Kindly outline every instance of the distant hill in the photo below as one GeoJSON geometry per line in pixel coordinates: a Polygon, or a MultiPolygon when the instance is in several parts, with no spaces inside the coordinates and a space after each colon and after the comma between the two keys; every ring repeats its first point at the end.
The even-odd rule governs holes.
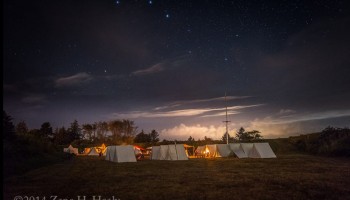
{"type": "Polygon", "coordinates": [[[322,132],[290,137],[288,139],[289,143],[293,145],[298,151],[300,151],[317,155],[336,156],[341,156],[350,157],[350,128],[342,128],[326,127],[322,132]]]}

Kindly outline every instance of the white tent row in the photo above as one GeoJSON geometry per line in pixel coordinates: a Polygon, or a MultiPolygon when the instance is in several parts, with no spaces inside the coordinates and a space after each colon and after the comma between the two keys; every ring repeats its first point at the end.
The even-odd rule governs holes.
{"type": "Polygon", "coordinates": [[[78,149],[79,148],[75,148],[71,145],[70,144],[68,148],[64,148],[63,150],[64,152],[73,154],[78,155],[79,154],[78,149]]]}
{"type": "Polygon", "coordinates": [[[232,143],[228,144],[216,144],[201,146],[199,146],[196,150],[197,155],[203,156],[206,157],[227,157],[235,155],[239,158],[276,158],[276,156],[268,143],[232,143]]]}
{"type": "Polygon", "coordinates": [[[109,161],[121,163],[119,162],[136,162],[135,152],[134,151],[134,147],[131,145],[127,145],[123,146],[108,146],[106,152],[106,157],[105,159],[109,161]]]}
{"type": "Polygon", "coordinates": [[[183,144],[176,144],[174,145],[166,145],[154,146],[152,147],[152,151],[151,160],[188,160],[185,149],[183,144]]]}

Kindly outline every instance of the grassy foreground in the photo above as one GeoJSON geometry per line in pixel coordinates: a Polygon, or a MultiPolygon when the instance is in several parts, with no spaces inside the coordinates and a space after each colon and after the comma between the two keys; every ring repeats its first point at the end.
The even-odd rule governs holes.
{"type": "Polygon", "coordinates": [[[77,199],[78,195],[91,199],[93,195],[98,196],[102,194],[102,198],[134,199],[350,199],[350,160],[341,158],[329,158],[301,155],[285,155],[275,159],[243,159],[231,158],[209,159],[192,159],[188,161],[153,161],[147,160],[134,163],[114,163],[106,161],[102,158],[96,157],[79,156],[65,162],[48,166],[31,171],[23,175],[8,178],[4,180],[4,199],[12,199],[16,196],[21,195],[31,196],[49,199],[51,195],[55,195],[59,198],[77,199]]]}

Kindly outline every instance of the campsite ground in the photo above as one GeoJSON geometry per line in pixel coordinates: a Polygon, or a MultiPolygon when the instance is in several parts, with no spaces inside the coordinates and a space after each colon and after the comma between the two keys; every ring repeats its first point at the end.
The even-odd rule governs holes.
{"type": "Polygon", "coordinates": [[[49,199],[53,196],[60,198],[77,199],[84,196],[91,200],[93,195],[107,198],[132,199],[219,199],[267,199],[350,199],[350,159],[319,157],[295,154],[279,156],[275,159],[243,159],[231,158],[209,159],[192,159],[188,161],[153,161],[147,160],[134,163],[114,163],[106,161],[101,157],[78,156],[68,161],[33,170],[23,175],[11,177],[4,180],[4,199],[12,199],[16,196],[30,196],[49,199]]]}

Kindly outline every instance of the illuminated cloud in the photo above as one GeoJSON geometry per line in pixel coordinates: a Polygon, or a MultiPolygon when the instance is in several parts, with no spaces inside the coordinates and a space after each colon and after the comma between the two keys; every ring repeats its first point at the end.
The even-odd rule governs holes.
{"type": "Polygon", "coordinates": [[[282,123],[275,124],[276,120],[271,118],[272,117],[265,117],[267,118],[260,119],[256,119],[252,121],[246,126],[243,126],[247,129],[252,130],[257,130],[261,132],[264,138],[268,139],[269,138],[285,137],[287,136],[294,135],[298,135],[302,133],[303,133],[302,125],[299,123],[282,123]]]}
{"type": "Polygon", "coordinates": [[[334,111],[328,111],[324,112],[310,113],[294,115],[286,117],[277,117],[269,116],[262,119],[256,119],[252,121],[247,124],[247,128],[251,129],[255,129],[261,131],[268,138],[272,138],[286,136],[295,135],[305,133],[305,124],[315,123],[320,120],[345,117],[350,117],[350,110],[336,110],[334,111]]]}
{"type": "MultiPolygon", "coordinates": [[[[175,107],[190,104],[200,103],[215,102],[222,101],[222,103],[225,99],[225,97],[215,97],[217,98],[199,99],[183,101],[178,101],[171,103],[168,105],[155,108],[154,110],[161,110],[175,107]]],[[[226,99],[228,101],[230,100],[243,99],[251,97],[252,96],[227,96],[226,99]]]]}
{"type": "Polygon", "coordinates": [[[93,78],[92,76],[85,72],[82,72],[71,76],[58,78],[55,82],[55,86],[58,87],[63,87],[78,86],[82,84],[84,84],[89,82],[94,79],[93,78]]]}
{"type": "Polygon", "coordinates": [[[181,104],[175,104],[167,106],[162,106],[154,108],[154,110],[158,110],[156,111],[161,110],[177,107],[182,105],[181,104]]]}
{"type": "MultiPolygon", "coordinates": [[[[189,138],[190,136],[196,140],[200,139],[204,139],[205,136],[214,139],[219,139],[223,136],[226,131],[226,130],[225,126],[215,126],[211,125],[207,126],[203,126],[198,124],[193,126],[189,126],[184,124],[179,125],[168,129],[164,129],[160,131],[160,138],[163,139],[174,139],[185,140],[189,138]]],[[[236,135],[235,134],[234,130],[228,133],[232,136],[236,135]]]]}
{"type": "Polygon", "coordinates": [[[149,118],[168,117],[182,117],[199,115],[204,113],[216,110],[217,109],[186,109],[182,110],[177,110],[165,112],[141,112],[137,111],[128,113],[122,113],[120,114],[116,113],[113,115],[123,118],[149,118]]]}
{"type": "MultiPolygon", "coordinates": [[[[218,117],[225,116],[226,114],[226,112],[218,112],[218,113],[206,115],[200,116],[203,117],[218,117]]],[[[235,111],[229,111],[228,110],[227,115],[230,115],[238,114],[241,112],[235,111]]]]}
{"type": "MultiPolygon", "coordinates": [[[[216,116],[220,116],[222,115],[222,111],[226,110],[226,108],[199,108],[195,109],[182,109],[163,112],[147,112],[137,111],[126,113],[115,113],[112,115],[121,118],[149,118],[170,117],[185,117],[201,115],[207,113],[220,111],[217,113],[212,113],[207,115],[206,117],[212,117],[209,115],[216,116]]],[[[227,108],[230,114],[236,114],[238,113],[233,110],[236,110],[253,107],[261,106],[263,104],[259,104],[255,105],[235,106],[231,106],[227,108]]]]}
{"type": "Polygon", "coordinates": [[[145,69],[139,70],[132,72],[132,75],[139,76],[147,75],[156,73],[160,72],[164,70],[163,63],[158,63],[150,67],[145,69]]]}
{"type": "MultiPolygon", "coordinates": [[[[206,99],[200,99],[184,101],[180,101],[177,103],[185,104],[198,103],[207,102],[220,101],[224,101],[225,99],[224,95],[223,97],[210,98],[206,99]]],[[[226,96],[226,100],[230,100],[243,99],[251,97],[252,96],[226,96]]]]}
{"type": "Polygon", "coordinates": [[[341,117],[345,117],[350,116],[350,110],[336,110],[332,111],[329,111],[312,113],[308,113],[295,115],[288,117],[281,118],[277,118],[269,122],[269,123],[276,124],[281,124],[290,123],[307,121],[318,120],[328,119],[341,117]]]}
{"type": "Polygon", "coordinates": [[[291,114],[296,113],[296,111],[289,109],[281,109],[278,114],[283,115],[287,114],[291,114]]]}

